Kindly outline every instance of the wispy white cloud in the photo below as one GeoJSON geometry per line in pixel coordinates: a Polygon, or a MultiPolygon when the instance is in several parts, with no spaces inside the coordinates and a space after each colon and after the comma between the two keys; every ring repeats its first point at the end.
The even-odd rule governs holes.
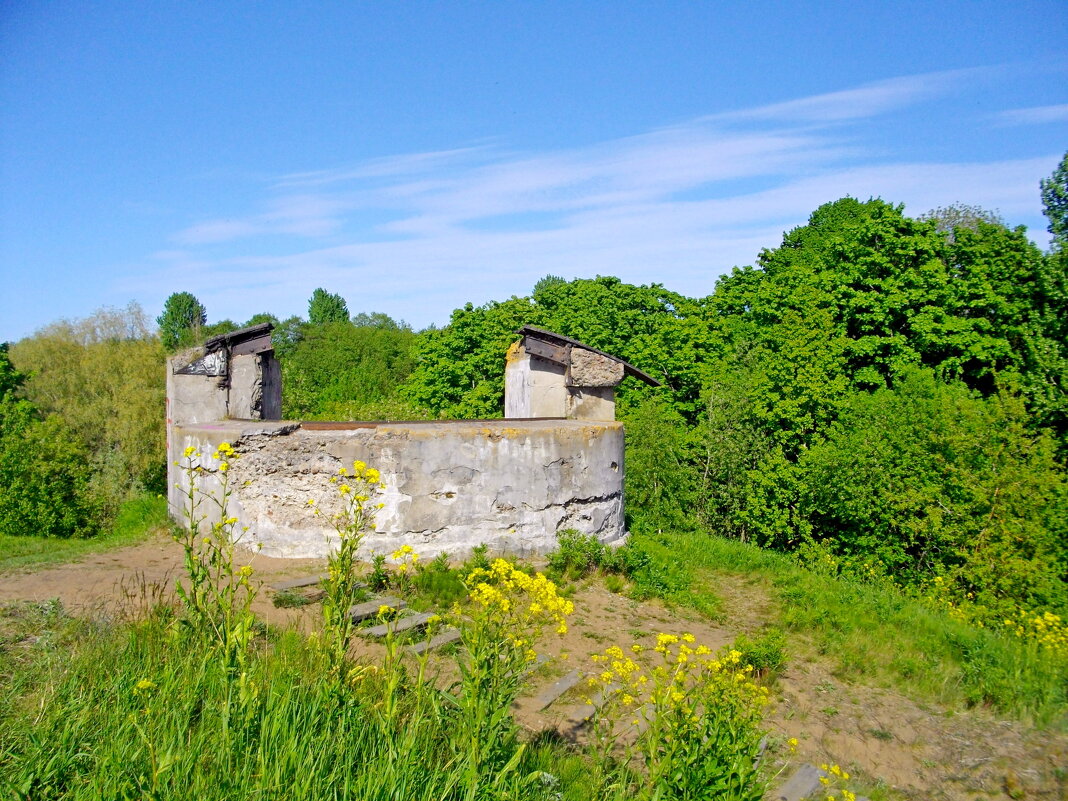
{"type": "Polygon", "coordinates": [[[460,162],[469,157],[477,154],[484,149],[476,146],[442,151],[411,154],[370,159],[354,167],[327,169],[289,174],[278,179],[276,186],[280,188],[325,186],[347,181],[372,178],[385,178],[408,174],[413,174],[460,162]]]}
{"type": "Polygon", "coordinates": [[[980,67],[899,77],[870,83],[862,86],[754,108],[722,113],[709,118],[723,121],[774,120],[796,123],[828,123],[872,117],[942,96],[967,81],[976,81],[1000,71],[998,67],[980,67]]]}
{"type": "Polygon", "coordinates": [[[849,123],[889,115],[957,90],[962,82],[982,77],[982,70],[906,77],[775,105],[714,115],[587,147],[515,154],[493,144],[384,158],[345,167],[284,176],[267,185],[260,207],[244,217],[202,221],[175,234],[176,247],[160,253],[161,269],[191,288],[197,283],[235,318],[266,309],[286,314],[303,311],[302,304],[316,285],[346,294],[353,310],[382,310],[417,324],[440,322],[455,306],[525,293],[545,273],[580,276],[610,274],[637,283],[659,282],[692,296],[711,293],[716,278],[735,265],[751,263],[762,247],[777,245],[783,231],[803,222],[818,205],[848,194],[865,199],[875,195],[903,204],[914,214],[959,201],[998,209],[1010,222],[1035,212],[1037,178],[1048,173],[1056,157],[959,164],[897,160],[864,144],[849,123]]]}
{"type": "Polygon", "coordinates": [[[1042,106],[1013,109],[1001,112],[998,116],[999,121],[1005,125],[1032,125],[1068,121],[1068,104],[1042,106]]]}

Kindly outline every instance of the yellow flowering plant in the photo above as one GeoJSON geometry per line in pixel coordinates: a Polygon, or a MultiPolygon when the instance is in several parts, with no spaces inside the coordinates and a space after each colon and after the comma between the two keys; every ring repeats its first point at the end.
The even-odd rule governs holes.
{"type": "Polygon", "coordinates": [[[645,764],[646,797],[758,801],[765,790],[758,773],[759,744],[765,733],[762,727],[763,713],[768,701],[768,690],[754,681],[752,666],[743,664],[740,651],[725,649],[715,654],[690,634],[661,633],[653,649],[632,646],[633,658],[616,645],[593,657],[600,671],[589,680],[590,689],[600,689],[592,722],[595,739],[604,765],[619,747],[624,733],[629,730],[634,743],[623,751],[623,766],[637,753],[645,764]],[[619,719],[631,724],[621,731],[619,719]]]}
{"type": "Polygon", "coordinates": [[[250,564],[234,568],[235,547],[247,533],[247,527],[239,527],[239,520],[228,512],[233,489],[231,466],[240,457],[229,442],[222,442],[207,459],[196,447],[187,447],[179,464],[187,479],[183,490],[186,527],[174,534],[174,538],[183,548],[187,586],[180,578],[176,584],[176,592],[184,610],[182,621],[190,630],[206,639],[222,652],[233,671],[243,670],[247,657],[247,649],[254,632],[254,617],[251,607],[259,588],[252,581],[253,569],[250,564]],[[219,486],[217,494],[203,490],[203,481],[212,474],[219,486]],[[205,502],[215,507],[210,514],[202,509],[205,502]]]}
{"type": "Polygon", "coordinates": [[[961,591],[955,587],[951,579],[941,576],[936,576],[924,585],[922,597],[929,603],[947,613],[951,618],[977,627],[998,630],[1019,640],[1023,646],[1039,651],[1044,651],[1055,658],[1068,659],[1068,622],[1051,610],[1034,610],[1006,603],[997,611],[974,601],[974,593],[966,592],[960,597],[961,591]]]}
{"type": "MultiPolygon", "coordinates": [[[[335,666],[340,664],[346,654],[355,624],[348,611],[360,597],[361,587],[356,570],[358,548],[365,534],[374,524],[374,516],[381,505],[371,503],[375,493],[384,488],[379,471],[358,460],[353,462],[352,469],[343,467],[329,480],[336,487],[337,497],[333,507],[338,510],[329,515],[330,522],[338,536],[338,547],[328,555],[327,577],[321,582],[324,593],[321,606],[323,618],[323,646],[335,666]]],[[[314,499],[309,499],[308,505],[316,516],[326,516],[314,499]]]]}
{"type": "Polygon", "coordinates": [[[847,786],[850,775],[836,764],[821,764],[820,769],[823,773],[819,780],[823,788],[820,795],[816,797],[821,801],[856,801],[856,796],[847,786]]]}
{"type": "Polygon", "coordinates": [[[1049,611],[1041,612],[1034,612],[1018,607],[1014,616],[1004,618],[1002,622],[1006,630],[1020,639],[1064,658],[1068,658],[1068,621],[1063,620],[1060,616],[1049,611]]]}
{"type": "Polygon", "coordinates": [[[537,657],[535,645],[548,628],[561,635],[567,632],[567,617],[575,610],[572,602],[559,596],[556,586],[543,573],[528,574],[507,560],[498,558],[487,568],[475,568],[464,580],[470,599],[465,609],[454,608],[451,617],[461,633],[463,648],[459,657],[460,689],[456,699],[461,718],[463,743],[466,749],[468,780],[474,783],[488,766],[496,765],[506,752],[506,747],[513,733],[510,710],[526,673],[537,657]]]}
{"type": "Polygon", "coordinates": [[[401,592],[407,594],[411,592],[413,584],[413,577],[417,570],[420,557],[411,545],[405,544],[390,554],[395,563],[394,572],[390,582],[401,592]]]}

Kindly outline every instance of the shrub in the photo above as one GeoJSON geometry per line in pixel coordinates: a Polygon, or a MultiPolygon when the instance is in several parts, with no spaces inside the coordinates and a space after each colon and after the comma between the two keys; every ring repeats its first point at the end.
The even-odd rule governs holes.
{"type": "Polygon", "coordinates": [[[92,503],[90,488],[92,473],[85,449],[58,417],[39,418],[32,404],[6,396],[0,399],[0,488],[0,535],[58,537],[63,538],[92,536],[100,530],[98,508],[92,503]]]}
{"type": "Polygon", "coordinates": [[[557,575],[573,579],[579,578],[602,565],[605,559],[605,547],[594,535],[584,535],[575,529],[565,529],[557,533],[558,548],[549,554],[548,561],[549,569],[557,575]]]}
{"type": "Polygon", "coordinates": [[[985,399],[973,396],[962,383],[942,384],[931,372],[910,372],[895,388],[852,399],[826,442],[810,449],[800,461],[805,473],[802,502],[808,506],[814,535],[846,557],[874,558],[900,582],[916,586],[932,576],[941,575],[957,601],[972,600],[999,614],[1013,614],[1017,605],[1042,609],[1068,610],[1067,565],[1064,544],[1068,539],[1068,484],[1054,457],[1052,438],[1030,433],[1022,401],[1007,392],[985,399]]]}

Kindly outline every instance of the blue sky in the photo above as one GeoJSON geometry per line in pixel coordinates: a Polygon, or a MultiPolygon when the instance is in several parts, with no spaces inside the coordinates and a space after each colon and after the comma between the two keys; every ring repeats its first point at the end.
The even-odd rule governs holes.
{"type": "Polygon", "coordinates": [[[994,209],[1047,245],[1038,187],[1068,148],[1068,2],[882,2],[344,3],[32,2],[5,0],[0,15],[0,341],[17,339],[58,318],[138,301],[153,318],[170,292],[192,290],[208,307],[209,318],[243,321],[254,313],[306,314],[308,297],[318,285],[346,297],[351,311],[382,311],[418,326],[445,322],[454,307],[527,294],[539,277],[612,275],[697,296],[711,293],[717,277],[773,246],[820,204],[848,194],[903,203],[911,214],[959,201],[994,209]]]}

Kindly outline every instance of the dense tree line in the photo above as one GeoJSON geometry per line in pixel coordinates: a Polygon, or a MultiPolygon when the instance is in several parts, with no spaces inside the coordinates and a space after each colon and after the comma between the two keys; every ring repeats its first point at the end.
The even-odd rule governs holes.
{"type": "MultiPolygon", "coordinates": [[[[843,565],[858,564],[916,587],[938,575],[952,596],[995,613],[1019,604],[1068,610],[1068,490],[1065,483],[1068,424],[1066,257],[1056,238],[1063,210],[1046,204],[1055,248],[1045,255],[1025,235],[984,210],[955,205],[913,220],[888,202],[847,198],[816,209],[807,224],[785,234],[781,246],[761,252],[754,266],[734,270],[705,298],[685,298],[658,286],[630,286],[613,278],[567,281],[547,275],[529,296],[455,310],[448,326],[420,337],[415,370],[400,392],[441,417],[479,417],[500,414],[503,353],[525,322],[550,328],[627,359],[664,381],[660,390],[625,382],[620,393],[620,414],[628,424],[628,512],[632,529],[692,526],[782,549],[820,546],[843,565]]],[[[1064,165],[1051,181],[1061,187],[1068,170],[1064,165]]],[[[1060,197],[1044,182],[1043,197],[1060,197]]]]}
{"type": "MultiPolygon", "coordinates": [[[[1054,242],[1047,254],[994,213],[958,204],[912,219],[887,201],[846,198],[824,205],[754,262],[721,278],[706,298],[688,298],[657,284],[637,287],[612,277],[570,280],[547,274],[527,296],[456,309],[446,327],[417,332],[381,313],[350,314],[345,298],[319,287],[309,298],[308,319],[257,314],[243,325],[271,321],[283,373],[284,416],[291,418],[383,419],[499,417],[502,411],[504,354],[524,324],[543,326],[624,358],[664,382],[659,390],[628,380],[617,394],[619,416],[627,423],[627,508],[633,530],[691,527],[786,550],[816,548],[838,560],[916,587],[937,576],[953,596],[994,611],[1017,604],[1068,611],[1068,493],[1064,463],[1068,454],[1068,203],[1068,154],[1040,189],[1054,242]]],[[[46,525],[50,532],[85,533],[127,492],[159,485],[163,471],[162,359],[170,352],[239,326],[229,319],[208,324],[206,309],[190,292],[177,292],[167,299],[156,336],[136,308],[55,324],[18,343],[0,361],[3,457],[6,481],[30,480],[10,467],[21,460],[39,465],[61,458],[91,467],[68,484],[79,500],[69,522],[46,525]]],[[[23,510],[2,512],[25,526],[47,504],[40,493],[23,510]]]]}

